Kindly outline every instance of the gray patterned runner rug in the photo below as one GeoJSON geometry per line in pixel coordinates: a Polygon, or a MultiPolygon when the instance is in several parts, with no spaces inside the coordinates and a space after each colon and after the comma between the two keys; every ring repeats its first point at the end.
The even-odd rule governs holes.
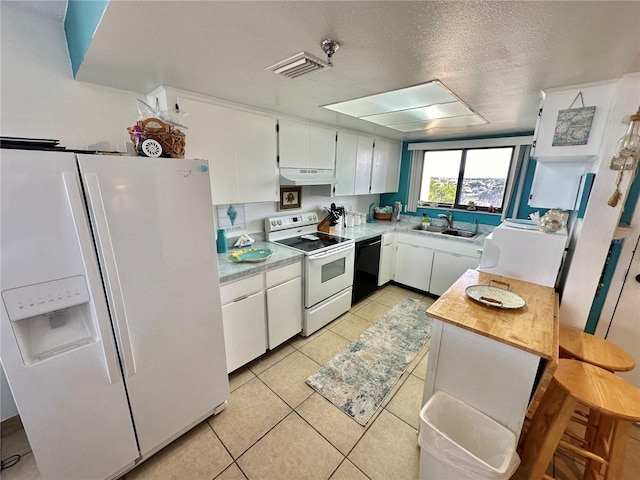
{"type": "Polygon", "coordinates": [[[418,300],[405,298],[318,371],[307,379],[306,383],[359,423],[365,426],[411,362],[430,337],[432,321],[426,314],[428,305],[418,300]]]}

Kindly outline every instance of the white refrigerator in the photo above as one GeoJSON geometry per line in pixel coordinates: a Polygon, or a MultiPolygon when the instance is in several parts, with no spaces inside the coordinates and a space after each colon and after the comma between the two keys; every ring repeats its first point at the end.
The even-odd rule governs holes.
{"type": "Polygon", "coordinates": [[[563,228],[555,233],[544,233],[536,228],[531,229],[508,226],[503,223],[498,226],[486,237],[483,248],[478,270],[507,277],[513,278],[554,288],[562,264],[564,252],[567,245],[567,229],[563,228]]]}
{"type": "Polygon", "coordinates": [[[41,475],[48,479],[100,479],[117,477],[226,405],[229,393],[225,356],[209,176],[206,162],[199,160],[84,155],[62,152],[2,150],[0,158],[0,242],[1,340],[0,356],[41,475]]]}

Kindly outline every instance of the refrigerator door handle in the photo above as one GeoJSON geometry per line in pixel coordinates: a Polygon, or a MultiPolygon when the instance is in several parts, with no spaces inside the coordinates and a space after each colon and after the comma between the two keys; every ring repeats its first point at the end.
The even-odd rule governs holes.
{"type": "Polygon", "coordinates": [[[113,319],[113,324],[116,331],[118,341],[122,354],[123,365],[125,376],[129,377],[136,374],[136,366],[131,343],[130,335],[120,281],[108,224],[98,178],[95,173],[86,173],[84,177],[88,203],[95,230],[94,234],[99,253],[106,278],[105,286],[110,302],[113,319]]]}
{"type": "MultiPolygon", "coordinates": [[[[102,347],[108,380],[111,385],[121,380],[115,347],[112,341],[112,332],[110,325],[108,310],[100,295],[96,296],[95,292],[101,292],[101,281],[96,263],[84,261],[93,302],[92,308],[100,334],[102,347]]],[[[82,255],[86,259],[94,255],[92,241],[89,234],[89,227],[86,223],[85,211],[76,174],[72,172],[63,172],[63,181],[74,222],[76,235],[82,255]]]]}

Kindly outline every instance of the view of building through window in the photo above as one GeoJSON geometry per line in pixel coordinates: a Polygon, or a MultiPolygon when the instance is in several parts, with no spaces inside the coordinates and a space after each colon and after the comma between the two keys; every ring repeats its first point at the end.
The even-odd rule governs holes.
{"type": "Polygon", "coordinates": [[[513,147],[500,147],[501,148],[465,149],[438,151],[425,151],[420,196],[420,202],[445,204],[463,208],[468,206],[472,202],[480,210],[496,209],[500,210],[503,205],[506,184],[513,152],[513,147]]]}

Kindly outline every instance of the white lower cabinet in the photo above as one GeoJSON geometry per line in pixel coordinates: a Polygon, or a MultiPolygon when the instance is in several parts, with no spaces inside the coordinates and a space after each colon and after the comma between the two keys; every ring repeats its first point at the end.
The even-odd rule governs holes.
{"type": "Polygon", "coordinates": [[[277,268],[243,279],[220,286],[227,367],[228,374],[246,364],[302,331],[302,313],[303,309],[302,286],[302,261],[277,268]]]}
{"type": "Polygon", "coordinates": [[[445,252],[437,251],[434,252],[431,277],[431,281],[429,289],[429,293],[440,296],[467,270],[477,268],[480,260],[476,257],[472,257],[445,252]]]}
{"type": "Polygon", "coordinates": [[[396,250],[396,259],[394,277],[395,282],[428,292],[429,290],[433,257],[433,250],[421,246],[398,242],[396,250]]]}
{"type": "MultiPolygon", "coordinates": [[[[393,280],[397,283],[421,290],[436,295],[441,295],[468,269],[477,269],[479,262],[478,243],[461,241],[423,234],[399,232],[394,235],[396,243],[394,262],[395,264],[393,280]]],[[[383,266],[383,258],[381,254],[381,267],[379,277],[382,278],[383,266]]],[[[383,249],[391,247],[391,241],[383,249]]]]}
{"type": "Polygon", "coordinates": [[[301,332],[302,328],[302,318],[303,304],[302,289],[301,262],[266,272],[267,294],[267,316],[268,348],[272,349],[279,345],[293,336],[301,332]]]}
{"type": "Polygon", "coordinates": [[[231,372],[266,352],[267,345],[266,332],[265,295],[262,274],[221,286],[222,311],[227,367],[227,371],[231,372]]]}
{"type": "Polygon", "coordinates": [[[395,238],[396,236],[393,232],[382,235],[378,279],[378,286],[383,285],[394,279],[394,274],[396,258],[396,243],[395,238]]]}

